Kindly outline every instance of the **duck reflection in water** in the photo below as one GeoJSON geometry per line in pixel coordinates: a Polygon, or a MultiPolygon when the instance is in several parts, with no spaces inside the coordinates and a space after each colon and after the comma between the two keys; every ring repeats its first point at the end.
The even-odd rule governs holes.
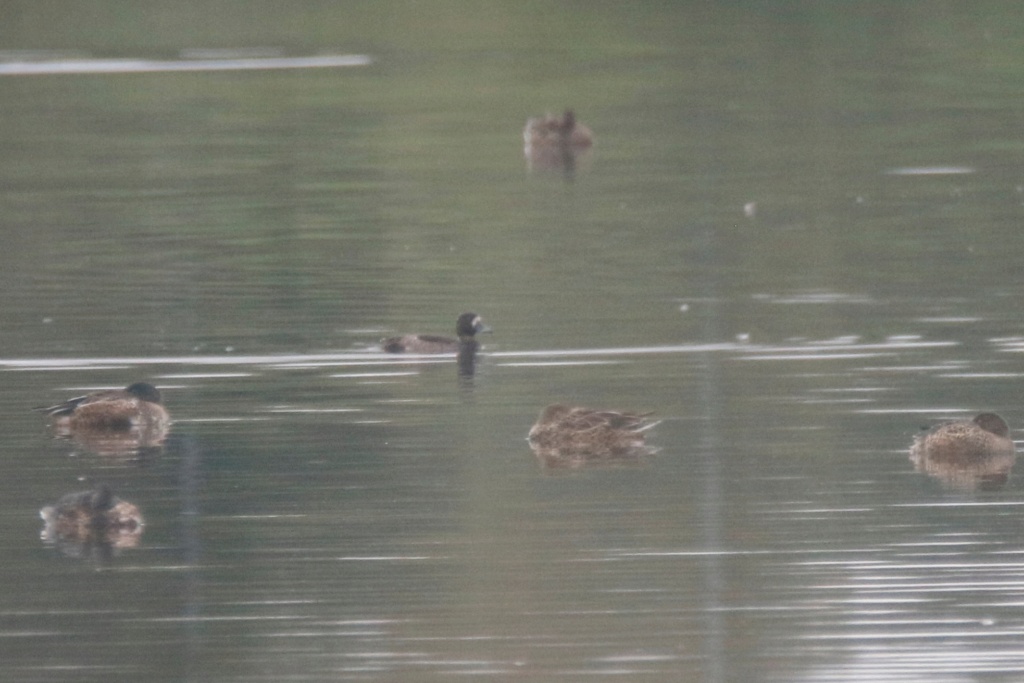
{"type": "Polygon", "coordinates": [[[116,497],[106,485],[101,485],[95,489],[65,495],[54,504],[40,509],[40,516],[45,524],[40,536],[46,544],[57,546],[65,555],[73,557],[107,559],[121,549],[138,547],[144,527],[144,522],[139,508],[133,504],[116,497]]]}
{"type": "Polygon", "coordinates": [[[562,404],[552,404],[543,409],[537,421],[530,430],[528,438],[531,448],[544,466],[553,469],[576,469],[590,466],[638,464],[658,450],[646,445],[645,432],[658,424],[649,420],[650,413],[621,412],[569,406],[562,404]]]}
{"type": "Polygon", "coordinates": [[[570,109],[565,111],[562,116],[548,116],[529,118],[523,131],[524,145],[524,154],[529,170],[561,170],[570,179],[573,175],[579,162],[584,160],[593,144],[593,137],[590,129],[576,120],[574,112],[570,109]]]}
{"type": "Polygon", "coordinates": [[[926,433],[916,436],[910,450],[910,459],[914,464],[916,470],[932,476],[952,487],[971,490],[997,490],[1006,485],[1015,459],[1015,447],[1010,435],[1010,430],[1004,419],[993,413],[981,413],[970,421],[957,421],[936,426],[926,433]]]}
{"type": "Polygon", "coordinates": [[[54,432],[58,437],[72,440],[87,449],[101,455],[125,456],[158,453],[169,431],[171,422],[169,414],[162,404],[162,396],[157,388],[147,382],[137,382],[123,389],[100,391],[73,398],[52,406],[37,408],[50,416],[54,432]]]}

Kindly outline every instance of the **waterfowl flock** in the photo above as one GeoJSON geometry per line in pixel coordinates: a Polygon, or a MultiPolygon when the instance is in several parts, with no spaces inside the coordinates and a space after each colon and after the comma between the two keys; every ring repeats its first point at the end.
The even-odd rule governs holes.
{"type": "MultiPolygon", "coordinates": [[[[529,446],[545,469],[575,469],[592,466],[637,464],[658,451],[647,443],[647,433],[659,423],[649,412],[631,412],[552,403],[544,408],[526,436],[529,446]]],[[[160,449],[172,423],[158,388],[147,382],[134,382],[123,389],[101,390],[38,409],[49,417],[55,434],[100,455],[138,455],[149,449],[160,449]]],[[[944,423],[914,438],[909,457],[916,469],[954,486],[974,489],[1004,486],[1016,457],[1008,423],[995,413],[981,413],[972,420],[944,423]]],[[[71,555],[110,555],[113,550],[138,545],[145,524],[139,507],[119,498],[103,483],[94,489],[68,494],[39,511],[44,523],[42,539],[71,555]]],[[[593,133],[568,109],[563,114],[529,118],[523,131],[524,153],[529,169],[559,169],[570,176],[593,145],[593,133]]],[[[408,334],[383,338],[378,349],[388,354],[456,354],[461,374],[472,374],[476,356],[481,347],[477,335],[492,332],[477,313],[467,311],[457,317],[454,337],[426,334],[408,334]]]]}
{"type": "MultiPolygon", "coordinates": [[[[570,470],[596,466],[625,466],[639,464],[659,450],[647,443],[648,432],[660,423],[648,412],[633,412],[553,403],[544,407],[526,435],[529,446],[545,470],[570,470]]],[[[136,382],[122,389],[97,391],[37,409],[49,417],[56,436],[72,439],[101,455],[131,453],[163,443],[172,422],[159,390],[148,382],[136,382]]],[[[996,413],[985,412],[970,420],[944,423],[914,437],[909,454],[915,468],[952,486],[969,489],[994,489],[1005,485],[1015,460],[1015,448],[1007,422],[996,413]]],[[[116,497],[109,487],[102,484],[93,489],[69,494],[39,511],[44,523],[41,539],[71,556],[107,558],[119,549],[137,546],[145,524],[138,506],[116,497]]],[[[381,350],[390,353],[475,355],[480,347],[475,335],[491,331],[476,313],[463,313],[456,322],[456,338],[427,335],[406,335],[382,339],[381,350]]]]}
{"type": "MultiPolygon", "coordinates": [[[[659,424],[649,412],[632,412],[553,403],[544,407],[526,435],[529,446],[545,470],[569,470],[595,466],[622,466],[640,463],[659,449],[647,444],[647,432],[659,424]]],[[[121,389],[97,391],[37,409],[48,415],[57,436],[70,438],[101,455],[139,453],[142,449],[159,446],[166,437],[172,420],[155,385],[139,381],[121,389]]],[[[1005,485],[1015,460],[1015,448],[1007,422],[997,414],[986,412],[969,421],[946,422],[914,437],[909,456],[916,469],[955,487],[970,489],[994,489],[1005,485]]],[[[116,550],[138,545],[144,525],[140,508],[115,496],[108,486],[101,485],[94,489],[66,495],[39,511],[45,525],[40,537],[69,555],[109,557],[116,550]]],[[[455,338],[416,334],[381,339],[381,350],[388,353],[445,354],[474,357],[480,347],[475,335],[491,331],[476,313],[468,312],[457,317],[455,338]]]]}
{"type": "MultiPolygon", "coordinates": [[[[123,389],[103,390],[68,399],[54,405],[37,408],[48,416],[55,435],[74,442],[89,451],[105,456],[139,457],[146,452],[160,449],[168,435],[171,419],[158,388],[147,382],[134,382],[123,389]]],[[[137,507],[114,496],[108,487],[102,485],[96,489],[67,495],[39,512],[46,524],[42,534],[45,541],[64,547],[127,547],[137,542],[143,527],[141,514],[137,507]]],[[[576,119],[572,109],[559,116],[550,115],[529,119],[524,130],[524,152],[529,168],[560,169],[571,175],[577,161],[593,144],[592,131],[576,119]]],[[[491,332],[477,313],[465,312],[457,318],[454,337],[426,334],[409,334],[381,339],[380,348],[387,353],[416,354],[456,354],[460,375],[473,375],[479,345],[476,335],[491,332]]],[[[538,438],[551,442],[545,448],[556,450],[565,447],[577,454],[602,450],[617,453],[630,444],[643,439],[639,429],[608,419],[604,425],[581,429],[582,421],[577,413],[574,421],[565,421],[538,438]]]]}

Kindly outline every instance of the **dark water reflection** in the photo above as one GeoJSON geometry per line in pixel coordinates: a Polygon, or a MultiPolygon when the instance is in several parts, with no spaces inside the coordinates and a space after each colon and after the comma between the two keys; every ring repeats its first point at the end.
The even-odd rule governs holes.
{"type": "Polygon", "coordinates": [[[284,4],[259,2],[227,19],[209,6],[86,15],[71,6],[61,22],[25,6],[7,30],[8,50],[56,50],[78,58],[167,60],[227,43],[287,56],[369,54],[373,63],[341,70],[0,76],[3,212],[0,414],[4,415],[0,667],[10,680],[282,681],[450,679],[760,681],[1014,681],[1024,672],[1020,479],[1013,467],[996,488],[915,470],[908,448],[922,426],[993,410],[1021,429],[1020,217],[1018,11],[897,4],[594,6],[498,3],[494,16],[393,5],[318,5],[300,13],[284,4]],[[546,470],[525,439],[541,407],[553,401],[654,413],[663,421],[646,436],[657,452],[627,466],[546,470]],[[32,406],[142,379],[158,384],[175,422],[167,435],[126,449],[54,438],[32,406]],[[134,548],[80,558],[40,539],[42,506],[103,484],[144,512],[145,530],[134,548]],[[522,128],[527,117],[572,106],[594,131],[595,149],[574,181],[524,170],[522,128]],[[460,310],[478,310],[496,330],[472,365],[452,357],[395,357],[372,350],[381,337],[406,330],[446,329],[460,310]]]}

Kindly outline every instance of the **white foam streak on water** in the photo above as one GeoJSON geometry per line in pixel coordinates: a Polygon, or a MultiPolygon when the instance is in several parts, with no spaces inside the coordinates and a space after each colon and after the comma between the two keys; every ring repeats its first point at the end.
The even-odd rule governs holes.
{"type": "Polygon", "coordinates": [[[192,423],[196,424],[227,423],[260,422],[269,420],[271,418],[263,417],[211,417],[209,418],[175,418],[175,423],[185,424],[192,423]]]}
{"type": "Polygon", "coordinates": [[[915,319],[917,322],[926,323],[945,324],[968,323],[976,323],[981,321],[983,319],[972,316],[946,316],[944,317],[923,317],[915,319]]]}
{"type": "Polygon", "coordinates": [[[505,367],[542,367],[557,366],[561,367],[570,366],[599,365],[611,365],[619,363],[621,361],[598,360],[582,361],[545,361],[523,362],[508,362],[496,364],[505,367]]]}
{"type": "Polygon", "coordinates": [[[957,508],[978,507],[989,508],[1012,507],[1024,506],[1024,501],[1005,501],[1001,500],[981,501],[953,500],[940,501],[919,503],[894,503],[887,506],[893,508],[941,508],[948,507],[957,508]]]}
{"type": "MultiPolygon", "coordinates": [[[[12,370],[78,369],[121,368],[144,365],[217,365],[222,366],[245,365],[261,365],[278,368],[296,368],[325,366],[393,365],[449,362],[456,354],[437,354],[423,355],[403,354],[397,358],[392,354],[369,351],[314,354],[218,355],[133,357],[0,359],[0,367],[12,370]]],[[[734,343],[724,343],[581,349],[560,349],[484,352],[480,356],[491,358],[555,358],[589,356],[630,356],[634,355],[741,352],[741,359],[806,359],[870,357],[876,355],[890,355],[895,352],[957,346],[959,341],[919,341],[900,338],[882,343],[858,344],[854,343],[810,342],[806,345],[764,346],[734,343]]]]}
{"type": "Polygon", "coordinates": [[[913,414],[946,414],[969,413],[971,409],[947,407],[945,408],[935,407],[913,408],[905,407],[896,407],[892,408],[883,408],[861,409],[853,411],[858,414],[873,414],[890,415],[913,414]]]}
{"type": "Polygon", "coordinates": [[[805,345],[747,347],[746,350],[759,351],[770,353],[791,353],[810,352],[821,350],[834,351],[854,351],[858,352],[873,351],[893,351],[913,349],[926,349],[959,346],[961,342],[951,341],[928,341],[910,340],[903,338],[898,338],[887,342],[859,344],[853,343],[810,342],[805,345]]]}
{"type": "Polygon", "coordinates": [[[666,345],[643,347],[628,347],[585,349],[529,350],[486,353],[488,357],[503,358],[528,357],[559,357],[589,355],[634,355],[684,353],[700,353],[734,351],[748,348],[748,345],[732,343],[714,343],[710,344],[692,344],[666,345]]]}
{"type": "Polygon", "coordinates": [[[867,358],[874,358],[894,354],[879,353],[800,353],[778,354],[753,355],[740,358],[743,360],[776,361],[781,360],[833,360],[867,358]]]}
{"type": "Polygon", "coordinates": [[[400,359],[384,354],[361,353],[252,355],[127,357],[118,359],[106,358],[24,359],[0,360],[0,366],[14,370],[69,369],[107,369],[146,365],[218,365],[222,366],[243,365],[262,365],[280,368],[292,368],[315,367],[321,364],[354,365],[390,365],[423,362],[444,362],[436,356],[412,359],[407,353],[400,359]]]}
{"type": "Polygon", "coordinates": [[[324,56],[215,59],[153,60],[135,59],[77,59],[54,61],[20,61],[0,63],[0,76],[75,74],[121,74],[132,73],[266,70],[349,67],[370,65],[373,59],[366,55],[322,55],[324,56]]]}
{"type": "Polygon", "coordinates": [[[418,375],[419,373],[415,371],[407,371],[405,372],[386,372],[364,373],[339,373],[331,374],[330,377],[335,378],[370,378],[389,377],[412,376],[418,375]]]}
{"type": "Polygon", "coordinates": [[[957,365],[954,363],[940,363],[942,364],[928,365],[900,366],[869,366],[861,368],[861,372],[900,373],[916,373],[925,372],[947,370],[957,365]]]}
{"type": "Polygon", "coordinates": [[[209,373],[174,373],[162,374],[158,376],[161,379],[214,379],[237,378],[252,377],[256,374],[249,372],[213,372],[209,373]]]}
{"type": "Polygon", "coordinates": [[[637,654],[615,655],[595,658],[594,661],[600,662],[615,663],[648,662],[675,661],[683,658],[677,655],[646,654],[639,653],[637,654]]]}
{"type": "Polygon", "coordinates": [[[887,175],[900,176],[924,176],[947,175],[963,175],[976,173],[976,169],[966,166],[928,166],[924,167],[900,167],[887,170],[883,173],[887,175]]]}
{"type": "Polygon", "coordinates": [[[393,356],[385,356],[380,360],[360,361],[338,360],[324,361],[273,363],[273,367],[279,369],[309,369],[325,367],[341,367],[415,365],[417,366],[429,364],[447,363],[454,359],[454,355],[448,354],[439,354],[426,356],[403,354],[400,359],[393,356]]]}
{"type": "Polygon", "coordinates": [[[324,413],[343,413],[362,412],[362,408],[303,408],[281,407],[273,407],[265,410],[264,412],[273,413],[287,413],[306,414],[311,413],[315,414],[324,413]]]}
{"type": "Polygon", "coordinates": [[[941,373],[935,376],[941,378],[970,379],[1014,379],[1024,377],[1024,373],[1014,373],[978,372],[974,373],[968,372],[960,372],[956,373],[941,373]]]}
{"type": "Polygon", "coordinates": [[[383,555],[379,556],[341,556],[333,558],[335,561],[344,562],[403,562],[412,561],[417,562],[429,560],[445,559],[445,556],[413,555],[401,556],[403,555],[383,555]]]}

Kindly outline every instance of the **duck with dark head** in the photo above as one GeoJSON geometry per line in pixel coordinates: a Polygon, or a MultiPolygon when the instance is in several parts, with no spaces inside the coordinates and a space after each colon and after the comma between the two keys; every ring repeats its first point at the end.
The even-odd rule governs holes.
{"type": "Polygon", "coordinates": [[[491,329],[484,324],[480,316],[471,312],[460,314],[456,323],[456,338],[425,334],[410,334],[382,339],[381,346],[385,352],[394,353],[435,354],[460,353],[467,351],[475,352],[479,347],[479,343],[476,338],[476,334],[491,332],[491,329]]]}
{"type": "Polygon", "coordinates": [[[171,425],[170,415],[163,405],[160,390],[146,382],[136,382],[123,389],[104,390],[73,398],[51,406],[36,408],[49,415],[55,433],[58,437],[72,440],[89,450],[101,455],[128,456],[139,455],[141,451],[156,452],[160,450],[171,425]]]}
{"type": "Polygon", "coordinates": [[[593,145],[593,135],[588,127],[577,121],[574,111],[568,108],[562,116],[547,115],[528,119],[523,132],[524,144],[524,155],[530,170],[538,169],[561,170],[570,178],[577,167],[577,161],[582,159],[593,145]]]}
{"type": "Polygon", "coordinates": [[[146,382],[136,382],[123,389],[99,391],[73,398],[52,406],[37,408],[51,416],[55,425],[69,429],[94,429],[127,431],[145,424],[170,423],[169,412],[163,407],[161,394],[155,386],[146,382]]]}

